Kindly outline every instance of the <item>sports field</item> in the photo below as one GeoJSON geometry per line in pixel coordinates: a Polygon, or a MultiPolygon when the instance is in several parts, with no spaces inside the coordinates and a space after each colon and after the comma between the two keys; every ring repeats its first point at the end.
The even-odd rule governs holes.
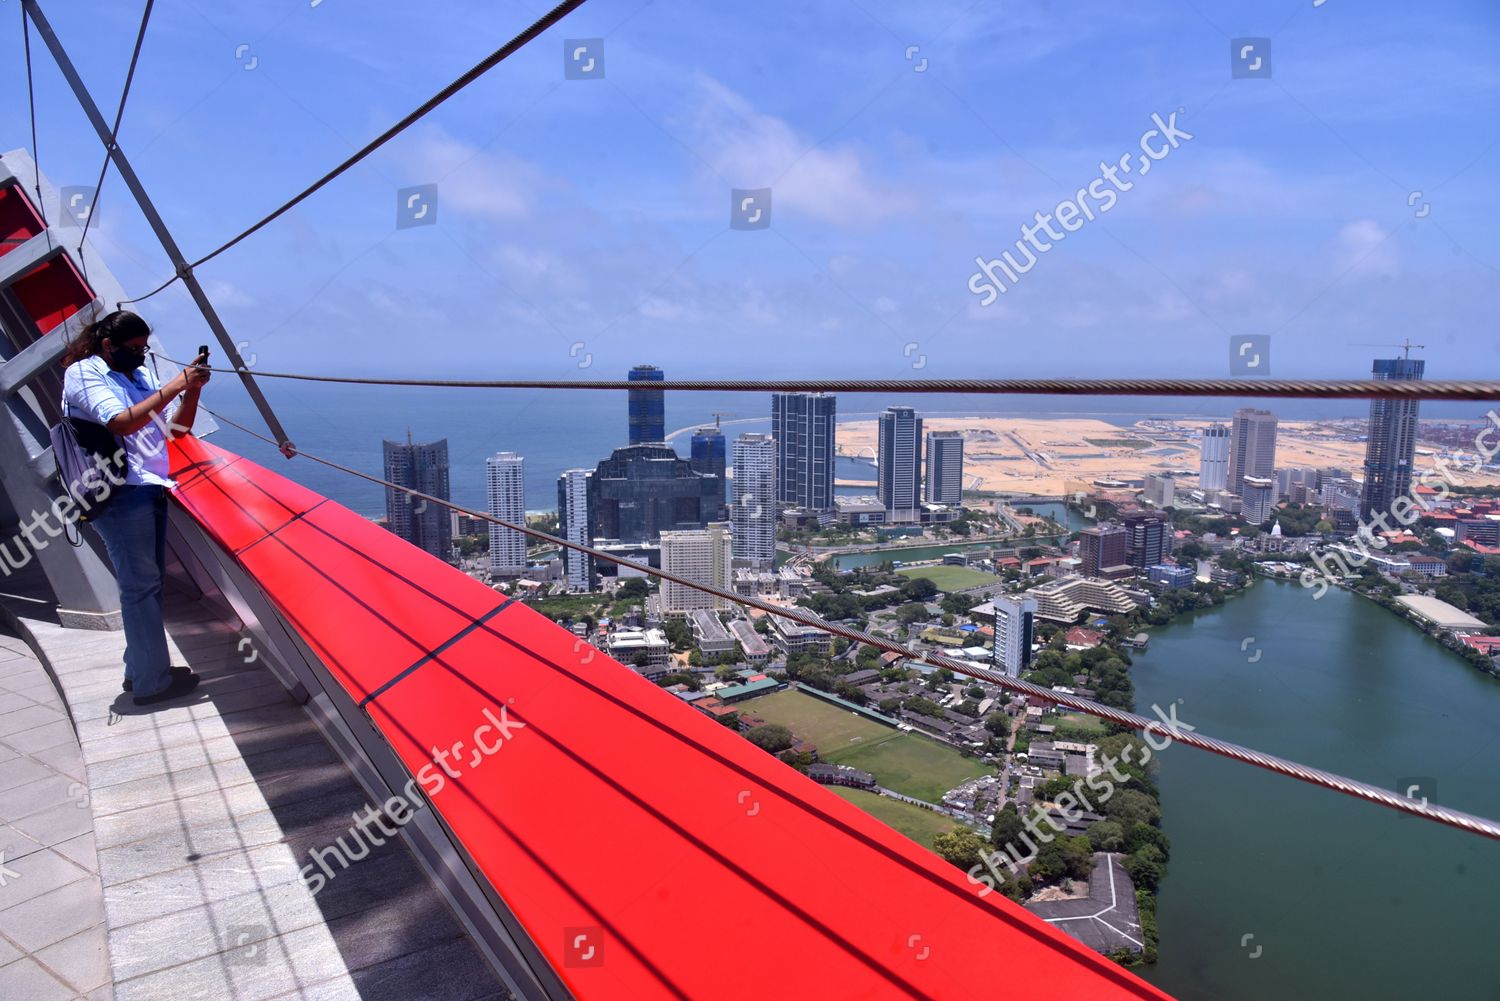
{"type": "Polygon", "coordinates": [[[959,752],[918,734],[897,730],[796,690],[789,690],[743,702],[746,711],[787,727],[799,738],[816,744],[821,759],[874,773],[878,784],[906,795],[937,804],[945,792],[969,778],[989,773],[992,769],[976,759],[965,758],[959,752]]]}
{"type": "Polygon", "coordinates": [[[1002,578],[963,566],[938,565],[940,566],[901,568],[897,573],[914,578],[927,578],[941,591],[947,592],[960,590],[998,582],[1002,578]]]}
{"type": "Polygon", "coordinates": [[[829,786],[830,790],[914,841],[929,849],[933,848],[933,838],[938,834],[948,832],[960,824],[953,818],[869,791],[843,787],[829,786]]]}

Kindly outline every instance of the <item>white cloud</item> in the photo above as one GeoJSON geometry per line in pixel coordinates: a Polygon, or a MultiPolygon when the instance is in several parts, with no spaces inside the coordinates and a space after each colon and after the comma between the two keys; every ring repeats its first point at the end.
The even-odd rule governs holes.
{"type": "Polygon", "coordinates": [[[401,174],[412,184],[437,183],[439,212],[456,211],[491,219],[513,219],[526,216],[539,197],[543,186],[543,173],[529,162],[507,154],[490,152],[455,138],[439,127],[431,125],[398,153],[401,174]]]}
{"type": "Polygon", "coordinates": [[[802,214],[822,222],[844,225],[868,225],[911,210],[915,200],[907,193],[870,177],[860,152],[852,145],[815,144],[815,139],[799,134],[783,119],[757,111],[751,103],[714,79],[698,76],[701,99],[692,117],[693,146],[701,151],[716,172],[735,186],[746,188],[772,187],[774,212],[802,214]]]}
{"type": "Polygon", "coordinates": [[[1391,234],[1372,219],[1363,219],[1345,225],[1338,233],[1338,245],[1335,255],[1335,274],[1355,278],[1375,278],[1394,277],[1399,271],[1395,244],[1389,239],[1391,234]]]}

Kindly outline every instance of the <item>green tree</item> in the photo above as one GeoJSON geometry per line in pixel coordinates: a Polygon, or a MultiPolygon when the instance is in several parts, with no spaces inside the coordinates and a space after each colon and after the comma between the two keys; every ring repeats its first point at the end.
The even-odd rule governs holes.
{"type": "Polygon", "coordinates": [[[1118,791],[1103,805],[1103,812],[1107,817],[1124,825],[1131,825],[1142,823],[1155,826],[1161,820],[1160,808],[1152,797],[1141,791],[1127,788],[1118,791]]]}
{"type": "Polygon", "coordinates": [[[691,629],[687,624],[685,620],[674,618],[666,620],[663,630],[674,651],[684,651],[693,645],[693,638],[691,629]]]}
{"type": "Polygon", "coordinates": [[[1008,845],[1014,845],[1019,853],[1025,849],[1019,839],[1024,828],[1015,803],[1008,801],[996,814],[991,827],[992,832],[991,839],[995,846],[1003,848],[1008,845]]]}
{"type": "Polygon", "coordinates": [[[1124,832],[1120,824],[1113,821],[1105,820],[1090,825],[1086,832],[1094,851],[1111,852],[1121,852],[1125,847],[1126,842],[1124,832]]]}
{"type": "Polygon", "coordinates": [[[927,698],[918,696],[907,701],[905,707],[910,711],[930,716],[940,717],[943,711],[941,706],[927,698]]]}
{"type": "Polygon", "coordinates": [[[1163,872],[1160,864],[1136,855],[1131,855],[1124,860],[1124,868],[1137,888],[1153,892],[1159,885],[1163,872]]]}
{"type": "Polygon", "coordinates": [[[928,620],[929,614],[923,604],[907,604],[896,611],[896,620],[904,625],[913,625],[928,620]]]}
{"type": "Polygon", "coordinates": [[[973,829],[965,826],[959,826],[948,832],[936,835],[933,840],[933,851],[962,870],[967,871],[982,863],[982,855],[986,849],[983,841],[973,829]]]}
{"type": "Polygon", "coordinates": [[[777,753],[787,750],[793,745],[794,741],[792,734],[788,728],[779,724],[768,724],[752,729],[746,733],[746,739],[757,746],[771,753],[777,753]]]}
{"type": "Polygon", "coordinates": [[[644,577],[628,578],[615,592],[615,597],[619,600],[644,600],[650,592],[649,584],[644,577]]]}

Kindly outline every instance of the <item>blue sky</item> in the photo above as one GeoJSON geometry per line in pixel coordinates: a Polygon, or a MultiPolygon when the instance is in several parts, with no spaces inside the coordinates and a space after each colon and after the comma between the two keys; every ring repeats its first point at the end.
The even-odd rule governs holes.
{"type": "MultiPolygon", "coordinates": [[[[679,376],[1227,376],[1232,335],[1272,336],[1271,375],[1356,377],[1404,336],[1426,345],[1428,378],[1496,377],[1500,362],[1494,319],[1500,275],[1495,164],[1500,148],[1500,11],[1492,1],[1426,6],[1370,0],[1195,2],[703,4],[674,0],[594,0],[298,209],[201,270],[232,332],[263,370],[608,377],[648,360],[679,376]],[[1047,211],[1136,146],[1154,114],[1182,108],[1177,123],[1193,135],[1097,219],[1055,245],[1017,285],[987,308],[966,286],[976,256],[997,257],[1038,210],[1047,211]],[[770,229],[729,229],[731,187],[773,189],[770,229]],[[396,189],[437,184],[437,225],[396,229],[396,189]],[[604,38],[604,79],[564,80],[564,38],[604,38]],[[1231,79],[1231,38],[1270,37],[1272,78],[1231,79]]],[[[159,0],[120,138],[189,256],[202,255],[270,210],[533,20],[544,8],[527,3],[229,2],[159,0]]],[[[52,3],[47,11],[101,104],[112,115],[139,15],[138,3],[52,3]]],[[[101,154],[71,96],[35,36],[42,167],[58,185],[93,183],[101,154]]],[[[94,223],[100,252],[133,295],[155,286],[171,269],[112,171],[94,223]]],[[[207,339],[180,285],[141,307],[174,346],[207,339]]],[[[0,71],[8,95],[25,94],[19,31],[13,21],[0,71]]],[[[0,149],[30,145],[23,99],[6,100],[0,149]]]]}

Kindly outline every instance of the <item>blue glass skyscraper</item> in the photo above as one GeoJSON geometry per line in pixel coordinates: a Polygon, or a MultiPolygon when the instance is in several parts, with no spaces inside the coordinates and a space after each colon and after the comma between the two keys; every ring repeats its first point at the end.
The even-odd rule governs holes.
{"type": "MultiPolygon", "coordinates": [[[[659,390],[633,389],[628,392],[629,422],[629,444],[658,443],[665,441],[664,393],[659,390]]],[[[653,365],[637,365],[629,371],[628,380],[632,382],[659,382],[664,380],[664,372],[653,365]]]]}
{"type": "Polygon", "coordinates": [[[719,477],[721,483],[725,481],[727,461],[726,441],[721,431],[716,427],[699,427],[692,436],[690,457],[691,467],[698,472],[719,477]]]}

